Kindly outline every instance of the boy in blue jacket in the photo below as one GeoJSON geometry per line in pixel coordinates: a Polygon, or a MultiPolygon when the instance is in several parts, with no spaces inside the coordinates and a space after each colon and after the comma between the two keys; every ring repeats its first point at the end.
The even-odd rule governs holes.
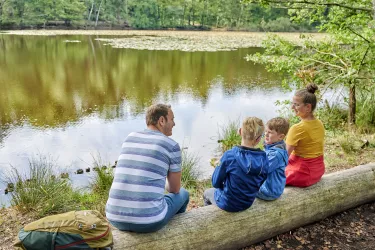
{"type": "Polygon", "coordinates": [[[279,117],[271,119],[267,122],[265,130],[265,151],[267,155],[269,162],[269,166],[267,178],[265,182],[262,185],[257,196],[259,198],[265,200],[274,200],[280,197],[284,190],[286,182],[285,169],[288,162],[288,156],[284,139],[289,129],[289,123],[286,119],[279,117]]]}
{"type": "Polygon", "coordinates": [[[254,117],[249,117],[244,120],[239,132],[242,138],[241,142],[241,146],[236,146],[225,152],[220,161],[220,165],[216,167],[212,176],[212,184],[214,188],[207,189],[204,193],[204,199],[205,205],[215,204],[220,208],[229,212],[237,212],[245,210],[251,206],[258,192],[260,187],[267,177],[268,169],[268,159],[265,152],[260,149],[255,147],[260,141],[264,131],[264,126],[261,119],[254,117]]]}

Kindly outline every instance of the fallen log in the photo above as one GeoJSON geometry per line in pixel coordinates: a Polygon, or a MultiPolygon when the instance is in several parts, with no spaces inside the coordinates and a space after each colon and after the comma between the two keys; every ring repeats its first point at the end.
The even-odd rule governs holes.
{"type": "Polygon", "coordinates": [[[284,194],[276,201],[268,201],[256,200],[251,208],[245,211],[237,213],[228,213],[214,206],[209,206],[196,209],[186,213],[175,216],[169,224],[158,232],[146,234],[139,234],[114,230],[114,250],[129,249],[236,249],[247,246],[301,226],[315,222],[334,214],[375,200],[375,163],[373,163],[342,171],[325,175],[319,183],[307,188],[286,187],[284,194]]]}

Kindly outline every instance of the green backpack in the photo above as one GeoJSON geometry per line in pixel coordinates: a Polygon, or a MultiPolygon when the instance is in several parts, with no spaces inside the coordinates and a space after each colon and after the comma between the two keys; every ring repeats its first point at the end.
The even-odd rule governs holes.
{"type": "Polygon", "coordinates": [[[27,225],[19,231],[17,241],[14,245],[16,249],[31,250],[48,250],[71,249],[95,249],[108,247],[113,244],[113,239],[111,229],[108,222],[98,211],[92,210],[85,210],[83,211],[73,211],[62,214],[54,215],[43,218],[27,225]]]}

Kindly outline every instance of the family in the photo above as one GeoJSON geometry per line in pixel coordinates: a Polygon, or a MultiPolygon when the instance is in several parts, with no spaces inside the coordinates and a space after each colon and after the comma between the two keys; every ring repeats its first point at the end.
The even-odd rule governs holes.
{"type": "MultiPolygon", "coordinates": [[[[323,155],[323,151],[325,131],[322,122],[313,116],[317,101],[315,91],[319,88],[314,84],[308,84],[305,89],[298,90],[294,95],[291,108],[302,121],[289,128],[289,123],[286,119],[279,117],[271,119],[264,125],[262,120],[256,117],[249,117],[244,120],[239,131],[242,139],[241,144],[225,152],[215,169],[212,178],[212,188],[205,190],[203,197],[205,205],[215,205],[228,212],[238,212],[248,209],[253,203],[256,197],[265,200],[275,200],[282,195],[285,185],[300,187],[307,187],[319,182],[325,170],[323,155]],[[264,151],[256,147],[264,136],[264,151]]],[[[170,138],[174,124],[174,114],[169,105],[157,104],[148,108],[146,115],[147,129],[129,134],[124,141],[106,206],[106,216],[110,223],[120,230],[144,233],[157,231],[167,224],[175,214],[185,212],[189,201],[189,193],[181,185],[181,150],[179,144],[170,138]]]]}

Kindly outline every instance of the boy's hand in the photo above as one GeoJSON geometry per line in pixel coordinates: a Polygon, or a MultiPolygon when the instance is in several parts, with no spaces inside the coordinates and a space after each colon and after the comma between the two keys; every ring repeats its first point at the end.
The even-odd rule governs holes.
{"type": "Polygon", "coordinates": [[[211,166],[215,168],[219,165],[220,165],[220,160],[216,158],[211,158],[210,163],[211,166]]]}

